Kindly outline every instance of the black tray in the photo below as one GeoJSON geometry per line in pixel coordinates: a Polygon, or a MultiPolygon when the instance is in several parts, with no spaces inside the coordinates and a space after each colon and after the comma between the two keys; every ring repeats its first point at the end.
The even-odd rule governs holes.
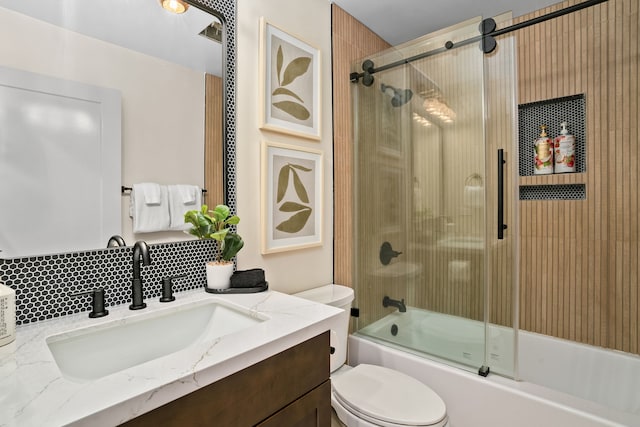
{"type": "Polygon", "coordinates": [[[265,281],[264,283],[255,287],[235,288],[215,289],[211,289],[205,286],[205,291],[209,293],[218,294],[237,294],[256,293],[266,291],[268,288],[268,282],[265,281]]]}

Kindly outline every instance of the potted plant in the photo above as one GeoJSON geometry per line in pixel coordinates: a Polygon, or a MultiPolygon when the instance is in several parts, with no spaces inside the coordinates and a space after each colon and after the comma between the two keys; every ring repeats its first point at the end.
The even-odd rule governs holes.
{"type": "Polygon", "coordinates": [[[216,260],[207,262],[206,266],[207,276],[207,287],[211,289],[224,289],[229,287],[230,278],[233,273],[234,266],[232,259],[242,248],[244,244],[243,240],[237,233],[231,232],[230,227],[239,223],[239,217],[231,214],[229,207],[221,204],[216,206],[214,210],[209,210],[207,205],[202,205],[201,210],[192,210],[185,213],[184,218],[185,223],[193,225],[187,232],[201,239],[215,239],[218,243],[219,252],[216,260]]]}

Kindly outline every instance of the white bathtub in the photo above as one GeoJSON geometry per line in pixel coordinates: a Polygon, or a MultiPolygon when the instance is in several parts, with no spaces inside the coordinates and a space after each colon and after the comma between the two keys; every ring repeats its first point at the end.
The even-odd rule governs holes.
{"type": "MultiPolygon", "coordinates": [[[[494,375],[484,378],[476,374],[427,359],[403,350],[393,344],[403,329],[407,331],[410,324],[425,325],[431,319],[432,325],[421,330],[417,328],[400,338],[405,340],[409,335],[415,344],[427,337],[432,344],[449,346],[449,350],[468,361],[466,355],[471,347],[474,360],[482,351],[477,328],[482,327],[464,320],[457,326],[455,317],[408,308],[407,313],[394,313],[369,326],[366,332],[381,334],[378,341],[358,335],[350,336],[349,347],[350,364],[369,363],[378,364],[403,371],[431,386],[446,401],[453,427],[514,426],[532,427],[549,426],[567,427],[580,426],[640,426],[640,357],[580,344],[522,331],[518,333],[519,375],[521,382],[494,375]],[[455,339],[437,338],[432,327],[439,323],[455,339]],[[394,323],[398,326],[398,333],[384,335],[394,323]],[[469,339],[471,343],[455,344],[459,339],[469,339]]],[[[501,328],[491,326],[488,330],[489,336],[495,334],[489,353],[490,360],[498,354],[498,364],[504,361],[500,353],[509,347],[508,336],[500,338],[501,328]]],[[[494,372],[494,362],[488,362],[494,372]]]]}
{"type": "Polygon", "coordinates": [[[394,312],[358,331],[358,335],[365,335],[371,338],[387,344],[400,346],[420,352],[435,355],[460,365],[461,367],[470,366],[476,370],[485,363],[485,338],[489,344],[487,358],[492,371],[512,377],[514,376],[514,329],[489,324],[485,331],[485,323],[407,306],[407,312],[394,312]]]}

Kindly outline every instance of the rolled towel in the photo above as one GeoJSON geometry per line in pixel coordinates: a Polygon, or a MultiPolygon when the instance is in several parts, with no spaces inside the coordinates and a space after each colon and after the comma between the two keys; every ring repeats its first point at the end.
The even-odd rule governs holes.
{"type": "Polygon", "coordinates": [[[230,288],[247,288],[260,286],[265,283],[264,269],[257,268],[253,269],[241,271],[235,271],[231,277],[230,282],[230,288]]]}

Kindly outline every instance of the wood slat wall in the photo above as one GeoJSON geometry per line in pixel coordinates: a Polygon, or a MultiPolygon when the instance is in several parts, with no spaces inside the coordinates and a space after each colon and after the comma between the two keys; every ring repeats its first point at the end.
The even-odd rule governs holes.
{"type": "Polygon", "coordinates": [[[207,74],[205,76],[205,151],[205,186],[207,193],[203,202],[210,206],[215,206],[224,202],[224,168],[223,158],[225,154],[223,148],[223,103],[222,78],[207,74]]]}
{"type": "Polygon", "coordinates": [[[334,171],[334,282],[348,286],[353,286],[353,228],[352,224],[353,188],[352,174],[353,168],[353,138],[351,98],[351,84],[348,78],[352,62],[371,54],[387,49],[391,46],[335,4],[332,4],[332,55],[333,71],[334,171]]]}
{"type": "MultiPolygon", "coordinates": [[[[518,31],[518,71],[519,103],[525,103],[582,93],[586,95],[587,121],[586,172],[581,174],[520,178],[522,184],[586,183],[587,200],[569,201],[520,201],[521,223],[521,275],[520,321],[522,329],[634,353],[640,353],[638,270],[640,263],[638,213],[638,124],[640,117],[638,108],[639,18],[637,0],[611,0],[600,5],[518,31]]],[[[518,22],[578,3],[570,0],[523,17],[518,22]]]]}

